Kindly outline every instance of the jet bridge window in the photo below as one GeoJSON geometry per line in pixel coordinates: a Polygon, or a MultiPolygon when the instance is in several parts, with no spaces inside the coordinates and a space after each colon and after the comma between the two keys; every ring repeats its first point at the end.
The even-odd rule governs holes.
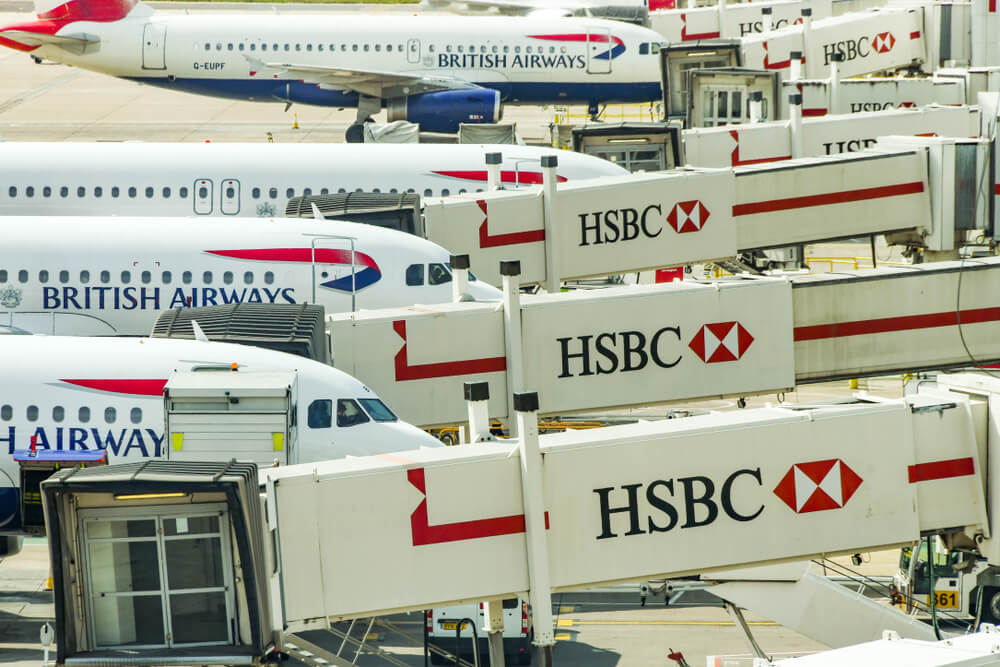
{"type": "Polygon", "coordinates": [[[420,286],[424,284],[424,264],[413,264],[406,268],[406,286],[420,286]]]}
{"type": "Polygon", "coordinates": [[[332,400],[328,399],[319,399],[314,401],[308,406],[307,417],[307,423],[310,428],[318,429],[323,428],[330,428],[332,425],[332,400]]]}
{"type": "Polygon", "coordinates": [[[355,400],[351,399],[338,399],[337,404],[337,427],[348,427],[368,422],[368,417],[355,400]]]}

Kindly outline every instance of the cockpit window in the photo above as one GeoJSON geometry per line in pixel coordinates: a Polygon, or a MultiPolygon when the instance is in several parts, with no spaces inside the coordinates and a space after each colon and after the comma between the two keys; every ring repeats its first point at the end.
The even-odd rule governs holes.
{"type": "MultiPolygon", "coordinates": [[[[476,276],[470,271],[468,271],[468,279],[471,283],[472,282],[477,280],[476,276]]],[[[453,271],[453,269],[450,262],[448,264],[447,262],[448,269],[453,271]]]]}
{"type": "Polygon", "coordinates": [[[406,286],[420,286],[424,284],[424,264],[412,264],[406,268],[406,286]]]}
{"type": "Polygon", "coordinates": [[[337,427],[349,427],[370,421],[368,417],[355,400],[351,399],[338,399],[337,404],[337,427]]]}
{"type": "Polygon", "coordinates": [[[332,424],[332,400],[328,399],[319,399],[313,401],[308,408],[307,421],[309,428],[330,428],[332,424]]]}
{"type": "Polygon", "coordinates": [[[375,422],[393,422],[397,421],[396,415],[386,406],[384,402],[376,398],[359,398],[358,400],[365,410],[375,422]]]}
{"type": "Polygon", "coordinates": [[[433,285],[438,285],[447,283],[452,280],[452,275],[446,266],[441,263],[432,263],[428,265],[428,284],[433,285]]]}

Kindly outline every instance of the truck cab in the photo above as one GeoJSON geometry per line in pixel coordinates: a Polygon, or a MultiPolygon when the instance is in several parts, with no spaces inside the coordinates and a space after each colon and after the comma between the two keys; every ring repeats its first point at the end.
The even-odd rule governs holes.
{"type": "MultiPolygon", "coordinates": [[[[1000,587],[989,585],[994,577],[990,576],[988,561],[964,551],[954,550],[947,553],[942,546],[933,552],[934,603],[936,609],[957,618],[972,618],[976,616],[978,606],[982,604],[981,621],[994,624],[1000,622],[1000,587]],[[980,587],[982,587],[982,596],[980,600],[980,587]]],[[[918,547],[905,547],[901,549],[898,572],[893,576],[893,592],[902,600],[912,599],[908,609],[915,603],[930,609],[931,573],[927,541],[923,540],[918,547]]]]}
{"type": "MultiPolygon", "coordinates": [[[[464,659],[472,659],[474,634],[467,620],[471,619],[476,625],[476,635],[478,639],[479,664],[486,664],[488,660],[488,646],[485,629],[485,611],[483,603],[438,607],[426,611],[426,626],[429,643],[464,659]]],[[[531,641],[533,637],[530,605],[520,598],[506,598],[502,602],[504,619],[503,642],[505,662],[509,664],[531,665],[531,641]]],[[[444,664],[448,661],[442,656],[432,652],[430,657],[433,664],[444,664]]]]}

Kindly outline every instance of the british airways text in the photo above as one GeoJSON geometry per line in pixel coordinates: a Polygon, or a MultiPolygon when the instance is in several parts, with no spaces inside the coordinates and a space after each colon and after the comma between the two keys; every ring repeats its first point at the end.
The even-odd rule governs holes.
{"type": "Polygon", "coordinates": [[[583,55],[516,55],[509,59],[507,55],[487,54],[438,54],[438,68],[475,69],[504,69],[508,68],[535,69],[547,68],[582,69],[586,68],[586,61],[583,55]]]}
{"type": "Polygon", "coordinates": [[[65,286],[59,287],[48,286],[43,288],[43,310],[144,310],[151,309],[155,310],[240,303],[295,303],[294,288],[217,288],[207,287],[177,288],[171,293],[158,287],[126,287],[98,286],[76,287],[65,286]],[[168,302],[164,293],[170,294],[168,302]]]}
{"type": "Polygon", "coordinates": [[[82,450],[107,449],[115,456],[123,456],[160,457],[164,436],[149,428],[109,428],[61,427],[52,428],[38,427],[19,438],[15,426],[8,426],[5,430],[0,427],[0,443],[7,444],[8,454],[12,454],[17,449],[27,449],[30,445],[32,436],[36,436],[36,447],[57,450],[82,450]]]}

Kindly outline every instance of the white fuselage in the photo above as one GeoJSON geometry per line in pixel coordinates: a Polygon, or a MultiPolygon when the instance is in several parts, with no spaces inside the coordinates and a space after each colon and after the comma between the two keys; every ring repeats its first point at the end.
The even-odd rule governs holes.
{"type": "Polygon", "coordinates": [[[544,155],[557,155],[559,178],[573,180],[625,174],[626,170],[602,159],[568,151],[511,145],[456,145],[177,143],[71,143],[1,142],[0,147],[0,215],[48,215],[221,216],[264,217],[282,216],[290,196],[348,193],[357,191],[391,193],[414,192],[423,196],[441,196],[487,189],[485,153],[501,152],[503,187],[512,188],[541,183],[540,159],[544,155]]]}
{"type": "MultiPolygon", "coordinates": [[[[4,243],[0,245],[0,324],[36,333],[85,336],[102,335],[148,335],[159,312],[166,309],[245,303],[315,303],[335,312],[448,302],[453,298],[448,252],[430,241],[402,232],[351,222],[298,220],[240,220],[179,218],[28,218],[6,217],[4,243]]],[[[480,300],[500,300],[500,291],[477,280],[469,284],[470,295],[480,300]]]]}
{"type": "MultiPolygon", "coordinates": [[[[38,448],[60,450],[107,449],[110,463],[135,461],[164,455],[164,399],[161,390],[173,371],[214,368],[226,373],[234,362],[243,371],[295,371],[297,390],[296,420],[299,461],[304,462],[407,450],[440,444],[428,434],[404,422],[369,420],[349,426],[338,426],[335,420],[323,428],[311,428],[308,416],[311,403],[330,399],[335,406],[341,398],[363,406],[359,399],[378,399],[374,392],[349,375],[321,363],[275,351],[239,345],[170,339],[76,338],[0,335],[0,348],[5,360],[0,382],[0,519],[10,516],[17,500],[18,467],[11,457],[15,449],[28,449],[34,436],[38,448]]],[[[0,533],[11,530],[10,521],[0,526],[0,533]]]]}

